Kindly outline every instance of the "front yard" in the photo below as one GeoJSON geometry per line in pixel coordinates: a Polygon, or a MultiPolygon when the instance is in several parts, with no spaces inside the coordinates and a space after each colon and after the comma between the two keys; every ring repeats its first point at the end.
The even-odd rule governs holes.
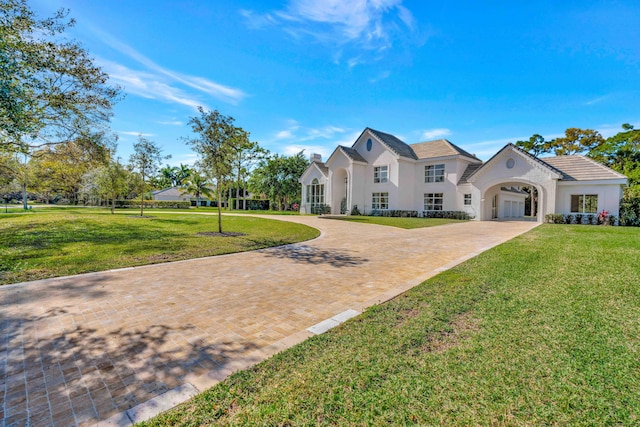
{"type": "Polygon", "coordinates": [[[416,425],[640,425],[640,228],[543,225],[433,278],[388,303],[370,308],[361,316],[279,354],[249,370],[238,373],[204,393],[144,425],[416,425]]]}
{"type": "Polygon", "coordinates": [[[263,248],[307,240],[318,236],[318,231],[304,225],[245,216],[223,216],[223,232],[238,233],[234,236],[201,235],[197,233],[217,231],[217,217],[212,215],[196,215],[187,213],[171,214],[160,211],[145,210],[145,218],[136,217],[137,210],[119,212],[114,215],[103,209],[34,209],[25,213],[5,214],[0,215],[0,285],[10,283],[103,270],[231,253],[263,248]]]}

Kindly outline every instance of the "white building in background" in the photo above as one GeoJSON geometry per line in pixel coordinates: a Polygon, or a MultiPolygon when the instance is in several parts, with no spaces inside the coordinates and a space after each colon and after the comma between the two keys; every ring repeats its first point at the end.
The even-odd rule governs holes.
{"type": "Polygon", "coordinates": [[[366,128],[351,147],[338,146],[324,163],[318,154],[312,155],[311,163],[299,180],[302,185],[301,213],[314,213],[327,206],[332,214],[350,213],[355,206],[363,214],[386,210],[418,211],[420,215],[427,211],[465,211],[477,220],[489,220],[499,218],[520,218],[524,216],[524,207],[527,194],[520,189],[527,186],[535,189],[538,208],[537,220],[541,222],[546,214],[597,213],[605,210],[618,217],[622,188],[627,184],[627,177],[583,156],[566,156],[538,158],[520,149],[512,144],[508,144],[486,162],[444,139],[408,145],[391,134],[366,128]]]}

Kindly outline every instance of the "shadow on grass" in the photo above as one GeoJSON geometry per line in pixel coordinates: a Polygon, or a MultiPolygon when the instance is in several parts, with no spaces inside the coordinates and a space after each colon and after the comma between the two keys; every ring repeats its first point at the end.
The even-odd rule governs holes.
{"type": "Polygon", "coordinates": [[[280,247],[265,249],[261,252],[268,256],[283,259],[290,259],[296,262],[316,265],[323,264],[327,264],[337,268],[348,267],[352,267],[363,264],[370,260],[352,255],[344,251],[338,250],[325,250],[304,245],[287,245],[280,247]]]}
{"type": "MultiPolygon", "coordinates": [[[[69,292],[76,298],[64,298],[78,303],[58,306],[38,314],[30,313],[16,305],[23,299],[28,299],[27,290],[17,287],[0,291],[0,359],[7,362],[0,372],[0,389],[8,391],[0,396],[0,403],[5,409],[0,415],[3,425],[63,425],[92,423],[122,412],[180,385],[188,381],[187,375],[197,376],[223,369],[239,355],[244,355],[259,347],[250,340],[231,340],[227,338],[205,340],[201,330],[190,324],[178,325],[162,320],[148,328],[138,319],[145,318],[144,311],[134,307],[131,317],[125,321],[117,317],[129,312],[123,309],[113,310],[106,298],[104,309],[82,308],[82,301],[103,296],[105,292],[98,288],[101,282],[92,278],[82,285],[72,286],[67,284],[31,290],[33,300],[56,293],[62,296],[69,292]]],[[[171,308],[167,306],[164,318],[171,318],[171,308]]]]}

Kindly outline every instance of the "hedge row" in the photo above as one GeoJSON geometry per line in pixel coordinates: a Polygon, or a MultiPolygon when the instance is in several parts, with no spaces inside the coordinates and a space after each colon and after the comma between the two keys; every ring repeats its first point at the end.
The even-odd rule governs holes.
{"type": "MultiPolygon", "coordinates": [[[[183,209],[188,209],[192,206],[190,201],[166,201],[148,200],[144,200],[144,208],[160,208],[183,209]]],[[[115,203],[116,208],[140,208],[140,200],[135,201],[133,200],[126,200],[122,201],[120,200],[115,203]]]]}
{"type": "Polygon", "coordinates": [[[419,215],[418,211],[410,210],[372,210],[369,216],[390,217],[418,217],[419,215]]]}
{"type": "Polygon", "coordinates": [[[427,218],[441,218],[450,219],[465,220],[469,220],[473,219],[473,216],[463,211],[446,211],[423,211],[422,217],[427,218]]]}
{"type": "Polygon", "coordinates": [[[558,224],[570,224],[593,225],[618,225],[618,218],[613,215],[609,215],[605,213],[598,214],[548,214],[544,216],[547,223],[558,224]]]}

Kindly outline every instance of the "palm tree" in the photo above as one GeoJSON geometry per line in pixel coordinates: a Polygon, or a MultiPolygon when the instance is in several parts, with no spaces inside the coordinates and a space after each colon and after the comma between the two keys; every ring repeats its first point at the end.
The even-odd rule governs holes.
{"type": "Polygon", "coordinates": [[[183,189],[182,194],[190,194],[196,197],[196,208],[198,208],[200,204],[200,197],[204,195],[211,198],[214,190],[208,186],[207,180],[200,175],[194,172],[191,175],[187,181],[182,185],[183,189]]]}
{"type": "Polygon", "coordinates": [[[166,166],[160,169],[157,180],[158,184],[158,187],[163,188],[171,187],[180,185],[176,183],[176,175],[178,171],[178,167],[173,167],[167,164],[166,166]]]}
{"type": "Polygon", "coordinates": [[[174,167],[174,174],[175,184],[173,185],[179,186],[183,185],[189,178],[194,172],[190,167],[181,163],[179,167],[174,167]]]}

